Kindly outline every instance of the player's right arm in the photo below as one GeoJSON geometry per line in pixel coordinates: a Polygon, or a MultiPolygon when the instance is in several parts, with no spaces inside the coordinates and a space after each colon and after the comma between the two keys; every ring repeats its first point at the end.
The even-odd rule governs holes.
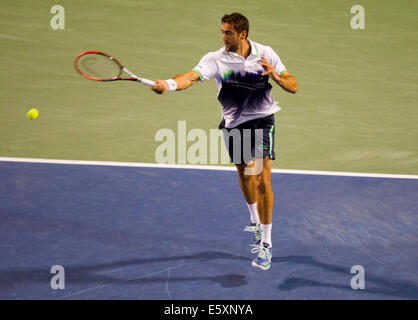
{"type": "MultiPolygon", "coordinates": [[[[192,70],[193,71],[188,72],[184,74],[177,75],[171,79],[175,81],[175,82],[177,86],[176,91],[178,91],[186,89],[194,84],[200,80],[198,73],[192,70]]],[[[169,84],[165,81],[159,79],[155,81],[155,85],[151,89],[158,94],[162,94],[166,93],[169,89],[169,84]]]]}
{"type": "Polygon", "coordinates": [[[209,52],[201,58],[200,62],[193,70],[186,73],[182,74],[176,76],[171,79],[165,81],[161,80],[156,80],[156,84],[151,89],[155,92],[159,94],[163,94],[170,90],[173,91],[174,89],[177,91],[183,90],[189,87],[199,81],[203,81],[208,80],[215,77],[218,69],[214,53],[209,52]]]}

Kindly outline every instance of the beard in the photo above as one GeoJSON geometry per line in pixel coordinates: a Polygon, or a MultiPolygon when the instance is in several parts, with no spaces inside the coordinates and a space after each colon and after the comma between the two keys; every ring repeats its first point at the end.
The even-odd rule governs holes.
{"type": "Polygon", "coordinates": [[[225,43],[225,48],[228,52],[232,52],[236,53],[237,52],[239,48],[239,44],[233,44],[229,43],[228,45],[226,44],[225,43]]]}

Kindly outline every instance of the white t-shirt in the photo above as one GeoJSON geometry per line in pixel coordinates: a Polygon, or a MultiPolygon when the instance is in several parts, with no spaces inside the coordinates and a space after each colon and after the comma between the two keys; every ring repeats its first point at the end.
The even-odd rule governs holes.
{"type": "Polygon", "coordinates": [[[210,52],[203,56],[199,63],[193,70],[198,73],[201,81],[208,80],[215,77],[218,88],[218,99],[222,106],[222,114],[225,120],[225,128],[232,128],[244,122],[270,115],[280,110],[280,108],[274,100],[271,94],[271,87],[268,76],[260,76],[265,71],[258,61],[263,57],[274,67],[277,74],[282,74],[286,69],[279,57],[271,47],[262,45],[248,39],[251,46],[251,53],[246,59],[238,54],[226,51],[224,47],[215,52],[210,52]]]}

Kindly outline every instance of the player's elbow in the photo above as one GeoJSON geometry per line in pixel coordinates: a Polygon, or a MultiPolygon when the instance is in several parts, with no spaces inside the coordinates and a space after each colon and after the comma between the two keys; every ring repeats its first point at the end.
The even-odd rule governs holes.
{"type": "Polygon", "coordinates": [[[288,77],[280,84],[284,90],[295,95],[298,90],[298,86],[296,78],[292,76],[291,76],[289,77],[288,77]]]}
{"type": "Polygon", "coordinates": [[[287,86],[287,88],[286,88],[289,93],[296,94],[298,90],[297,82],[295,80],[295,82],[287,86]]]}
{"type": "Polygon", "coordinates": [[[292,85],[291,92],[292,94],[296,94],[298,90],[297,80],[295,78],[294,81],[292,85]]]}

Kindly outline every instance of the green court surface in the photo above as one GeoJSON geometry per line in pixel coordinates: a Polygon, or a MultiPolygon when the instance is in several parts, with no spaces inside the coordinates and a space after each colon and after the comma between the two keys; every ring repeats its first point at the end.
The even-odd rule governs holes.
{"type": "Polygon", "coordinates": [[[238,11],[250,18],[250,39],[274,47],[288,69],[299,81],[299,91],[295,96],[285,92],[275,85],[273,95],[283,109],[275,115],[278,122],[276,152],[279,157],[274,163],[274,168],[407,174],[418,174],[418,75],[418,41],[418,1],[311,1],[305,0],[273,1],[203,1],[73,0],[52,1],[2,0],[0,4],[0,65],[1,75],[0,98],[0,157],[16,157],[137,162],[155,162],[154,153],[161,142],[155,140],[156,131],[165,128],[177,131],[178,121],[187,121],[187,129],[200,128],[206,132],[217,127],[221,117],[221,108],[216,98],[217,90],[214,80],[198,84],[185,91],[158,96],[147,87],[134,83],[97,83],[83,78],[74,71],[73,62],[77,54],[86,50],[100,50],[116,56],[134,73],[149,79],[166,79],[193,69],[204,54],[221,48],[220,18],[223,14],[238,11]],[[361,4],[365,9],[365,30],[353,30],[350,25],[352,5],[361,4]],[[50,25],[52,5],[61,4],[65,10],[65,30],[53,30],[50,25]],[[24,117],[31,106],[39,109],[40,117],[32,121],[24,117]]]}

